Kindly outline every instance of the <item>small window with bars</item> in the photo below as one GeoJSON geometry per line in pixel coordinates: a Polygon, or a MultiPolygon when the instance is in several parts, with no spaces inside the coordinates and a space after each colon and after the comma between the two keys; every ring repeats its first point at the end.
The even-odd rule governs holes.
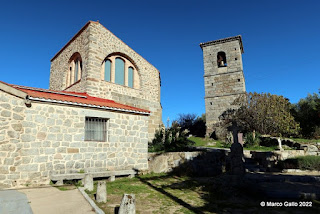
{"type": "Polygon", "coordinates": [[[108,140],[108,119],[102,118],[90,117],[86,117],[85,122],[85,141],[94,141],[107,142],[108,140]]]}

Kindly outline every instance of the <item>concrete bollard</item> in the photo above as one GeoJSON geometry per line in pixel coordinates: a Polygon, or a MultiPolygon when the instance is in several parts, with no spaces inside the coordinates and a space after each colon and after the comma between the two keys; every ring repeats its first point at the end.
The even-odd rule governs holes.
{"type": "Polygon", "coordinates": [[[84,183],[84,188],[90,191],[93,191],[93,176],[90,174],[85,174],[84,183]]]}
{"type": "Polygon", "coordinates": [[[135,195],[133,194],[124,194],[124,195],[121,202],[118,214],[133,214],[137,213],[135,211],[135,195]]]}
{"type": "Polygon", "coordinates": [[[97,187],[96,200],[99,204],[101,202],[106,203],[107,201],[107,194],[106,185],[106,181],[98,181],[97,187]]]}

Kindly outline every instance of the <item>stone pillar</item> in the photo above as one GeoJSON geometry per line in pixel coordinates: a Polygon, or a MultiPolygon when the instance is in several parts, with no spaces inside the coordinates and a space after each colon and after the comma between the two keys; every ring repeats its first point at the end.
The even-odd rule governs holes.
{"type": "Polygon", "coordinates": [[[128,86],[128,63],[125,59],[124,66],[125,66],[124,77],[124,85],[127,86],[128,86]]]}
{"type": "Polygon", "coordinates": [[[93,191],[93,176],[90,174],[85,174],[84,183],[84,188],[90,191],[93,191]]]}
{"type": "Polygon", "coordinates": [[[284,149],[282,147],[282,143],[280,138],[277,139],[278,142],[278,146],[280,151],[284,151],[284,149]]]}
{"type": "Polygon", "coordinates": [[[124,194],[123,198],[121,202],[118,214],[133,214],[137,213],[135,211],[135,195],[133,194],[124,194]]]}
{"type": "Polygon", "coordinates": [[[74,82],[75,72],[75,64],[74,59],[71,63],[71,67],[72,67],[70,75],[70,85],[74,83],[75,81],[74,82]]]}
{"type": "Polygon", "coordinates": [[[63,180],[59,180],[54,184],[56,185],[60,185],[58,186],[64,185],[63,180]]]}
{"type": "Polygon", "coordinates": [[[108,179],[108,181],[113,182],[111,181],[115,181],[115,176],[113,175],[114,176],[110,176],[108,179]]]}
{"type": "Polygon", "coordinates": [[[82,75],[81,64],[81,63],[79,60],[78,67],[78,79],[76,81],[80,80],[82,75]]]}
{"type": "Polygon", "coordinates": [[[96,200],[99,204],[101,202],[106,203],[107,201],[107,194],[106,185],[106,181],[98,181],[97,187],[96,200]]]}
{"type": "Polygon", "coordinates": [[[111,74],[110,81],[114,83],[115,81],[115,57],[113,56],[109,58],[111,62],[111,74]]]}

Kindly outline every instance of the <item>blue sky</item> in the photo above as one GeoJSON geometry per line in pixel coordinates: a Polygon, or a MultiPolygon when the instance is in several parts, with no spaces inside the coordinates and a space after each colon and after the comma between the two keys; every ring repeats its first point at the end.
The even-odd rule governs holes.
{"type": "Polygon", "coordinates": [[[88,20],[98,21],[160,70],[162,83],[161,94],[161,101],[163,108],[163,120],[165,124],[168,116],[172,122],[180,113],[193,113],[200,115],[205,112],[204,102],[203,63],[202,52],[199,43],[242,34],[244,48],[243,63],[247,91],[268,92],[289,98],[292,103],[296,103],[300,98],[306,97],[308,93],[318,92],[320,84],[320,1],[273,0],[263,1],[218,1],[212,0],[182,1],[178,0],[146,1],[141,0],[131,1],[84,1],[80,0],[74,1],[15,1],[1,0],[0,5],[0,80],[10,83],[35,87],[48,88],[49,82],[50,60],[88,20]]]}

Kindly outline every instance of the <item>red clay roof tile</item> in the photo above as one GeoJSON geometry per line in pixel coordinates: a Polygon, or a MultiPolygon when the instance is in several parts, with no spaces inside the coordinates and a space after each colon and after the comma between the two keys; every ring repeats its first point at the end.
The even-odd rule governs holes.
{"type": "Polygon", "coordinates": [[[63,91],[57,91],[37,88],[21,86],[10,84],[4,83],[12,87],[22,91],[28,94],[28,96],[32,97],[33,98],[42,98],[47,100],[64,101],[70,102],[76,104],[83,104],[92,105],[98,107],[105,107],[114,108],[118,110],[135,112],[140,113],[145,113],[149,114],[151,112],[150,111],[118,103],[112,100],[95,97],[91,96],[86,93],[73,92],[63,91]]]}

